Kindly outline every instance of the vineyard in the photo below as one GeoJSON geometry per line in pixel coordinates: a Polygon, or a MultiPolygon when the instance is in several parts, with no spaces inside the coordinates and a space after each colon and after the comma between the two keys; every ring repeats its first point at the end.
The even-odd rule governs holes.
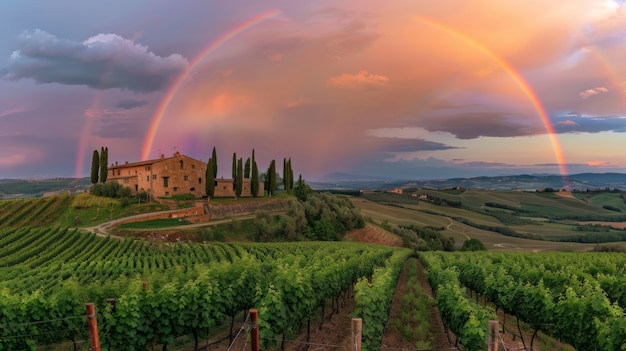
{"type": "MultiPolygon", "coordinates": [[[[511,253],[420,253],[421,261],[429,271],[429,282],[436,290],[438,307],[446,324],[460,339],[463,345],[469,349],[480,350],[486,336],[487,320],[494,319],[498,309],[515,316],[533,328],[536,332],[540,331],[571,344],[578,350],[624,350],[626,346],[626,318],[624,311],[626,304],[626,257],[622,254],[600,253],[511,253]],[[485,297],[495,308],[484,307],[468,300],[462,286],[485,297]]],[[[532,349],[533,339],[524,342],[532,349]]]]}
{"type": "MultiPolygon", "coordinates": [[[[0,229],[0,323],[0,350],[34,350],[36,345],[84,338],[84,313],[85,302],[95,302],[103,348],[110,350],[144,350],[150,345],[163,345],[164,350],[177,337],[190,334],[197,344],[206,331],[252,307],[259,308],[261,338],[266,347],[276,345],[300,332],[303,322],[309,319],[330,303],[331,309],[337,309],[341,295],[353,287],[358,307],[365,317],[381,322],[394,290],[396,276],[405,260],[411,255],[411,250],[352,243],[321,243],[317,242],[262,244],[251,243],[173,244],[155,243],[143,240],[119,240],[99,237],[68,228],[40,228],[24,227],[20,229],[0,229]]],[[[374,346],[380,341],[381,331],[377,329],[363,335],[374,346]]]]}

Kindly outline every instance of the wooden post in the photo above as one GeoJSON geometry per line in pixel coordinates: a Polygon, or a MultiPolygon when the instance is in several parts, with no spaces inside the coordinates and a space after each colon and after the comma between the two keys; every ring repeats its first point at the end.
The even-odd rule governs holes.
{"type": "Polygon", "coordinates": [[[351,329],[351,333],[352,337],[351,340],[352,342],[351,347],[351,351],[361,351],[362,331],[362,319],[360,318],[352,318],[351,329]]]}
{"type": "Polygon", "coordinates": [[[86,310],[88,321],[90,335],[90,339],[91,351],[100,351],[100,344],[96,317],[95,308],[93,303],[86,303],[86,310]]]}
{"type": "Polygon", "coordinates": [[[251,351],[260,351],[259,335],[258,320],[258,309],[254,308],[253,308],[249,310],[250,315],[251,327],[251,351]]]}
{"type": "Polygon", "coordinates": [[[499,321],[497,320],[490,320],[488,324],[488,351],[498,351],[498,335],[499,321]]]}

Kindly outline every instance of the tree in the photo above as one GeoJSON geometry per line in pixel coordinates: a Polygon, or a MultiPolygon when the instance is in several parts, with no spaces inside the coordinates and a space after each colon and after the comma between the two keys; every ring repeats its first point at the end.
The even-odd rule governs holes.
{"type": "Polygon", "coordinates": [[[100,159],[99,154],[97,149],[93,151],[92,161],[91,170],[91,183],[94,184],[98,183],[99,175],[99,165],[100,159]]]}
{"type": "Polygon", "coordinates": [[[251,165],[250,162],[250,158],[248,158],[245,163],[244,172],[243,178],[250,178],[250,169],[251,165]]]}
{"type": "Polygon", "coordinates": [[[289,192],[290,194],[293,188],[293,172],[291,168],[291,159],[287,160],[288,159],[284,159],[283,168],[283,183],[285,191],[289,192]]]}
{"type": "Polygon", "coordinates": [[[486,249],[483,243],[478,239],[471,239],[464,241],[464,242],[462,246],[461,251],[486,251],[486,249]]]}
{"type": "Polygon", "coordinates": [[[232,179],[235,180],[237,175],[237,162],[236,153],[233,153],[232,166],[232,179]]]}
{"type": "Polygon", "coordinates": [[[301,175],[299,175],[299,178],[293,190],[294,195],[300,200],[302,201],[306,201],[308,197],[312,192],[312,190],[309,185],[306,184],[303,179],[301,175]]]}
{"type": "Polygon", "coordinates": [[[283,185],[285,190],[287,191],[287,179],[288,181],[287,172],[287,162],[286,158],[283,158],[283,185]]]}
{"type": "Polygon", "coordinates": [[[252,153],[252,157],[251,164],[252,162],[251,179],[251,192],[253,197],[257,197],[259,192],[259,181],[258,168],[255,159],[255,152],[253,148],[252,153]]]}
{"type": "Polygon", "coordinates": [[[293,191],[294,183],[293,171],[292,166],[291,159],[289,158],[287,162],[288,166],[289,174],[288,184],[289,188],[289,192],[293,191]]]}
{"type": "Polygon", "coordinates": [[[269,186],[268,193],[271,197],[275,192],[277,188],[276,180],[277,182],[276,175],[276,171],[275,160],[271,160],[270,167],[268,171],[269,181],[269,186]]]}
{"type": "Polygon", "coordinates": [[[237,171],[235,189],[236,196],[239,197],[241,196],[243,185],[243,163],[242,158],[239,158],[237,166],[237,171]]]}
{"type": "Polygon", "coordinates": [[[213,158],[209,158],[207,165],[206,174],[206,180],[205,185],[207,196],[210,198],[214,197],[215,183],[215,179],[214,172],[215,168],[214,164],[215,162],[213,158]]]}
{"type": "Polygon", "coordinates": [[[105,183],[107,179],[108,167],[108,147],[102,147],[101,149],[99,167],[100,165],[100,182],[105,183]]]}
{"type": "Polygon", "coordinates": [[[212,155],[211,158],[213,161],[212,167],[213,171],[213,179],[216,179],[217,177],[217,159],[215,146],[214,146],[212,151],[212,155]]]}

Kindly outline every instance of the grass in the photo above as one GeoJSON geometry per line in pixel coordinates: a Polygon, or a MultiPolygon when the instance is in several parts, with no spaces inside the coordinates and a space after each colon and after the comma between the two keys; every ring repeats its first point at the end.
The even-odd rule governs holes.
{"type": "Polygon", "coordinates": [[[187,220],[175,218],[169,218],[165,219],[158,219],[136,222],[122,224],[118,227],[123,230],[126,229],[147,229],[166,228],[179,226],[188,224],[192,223],[187,220]]]}

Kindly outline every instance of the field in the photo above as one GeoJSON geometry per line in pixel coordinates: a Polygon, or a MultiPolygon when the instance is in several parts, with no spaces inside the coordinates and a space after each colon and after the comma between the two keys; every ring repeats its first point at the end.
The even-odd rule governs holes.
{"type": "MultiPolygon", "coordinates": [[[[551,194],[507,192],[427,190],[428,200],[395,202],[386,196],[374,202],[361,197],[350,198],[369,222],[365,228],[348,232],[344,242],[253,243],[254,221],[248,216],[228,218],[223,224],[194,227],[173,219],[133,223],[117,233],[129,236],[125,239],[87,232],[81,228],[101,225],[109,219],[159,209],[153,205],[127,205],[90,197],[62,196],[36,200],[13,200],[0,202],[0,329],[0,350],[35,350],[34,345],[54,344],[50,350],[71,349],[86,338],[84,304],[95,301],[103,346],[107,350],[143,350],[150,348],[193,350],[224,335],[233,335],[235,320],[245,319],[247,308],[260,308],[263,349],[278,348],[295,340],[343,345],[347,336],[330,319],[345,321],[352,315],[364,318],[364,349],[407,347],[450,347],[460,341],[466,350],[482,350],[485,345],[486,322],[498,318],[505,326],[502,337],[507,346],[523,347],[514,335],[525,336],[526,348],[534,341],[534,350],[551,350],[559,339],[580,349],[616,350],[626,343],[624,313],[624,254],[583,253],[597,248],[597,243],[559,242],[574,235],[598,238],[592,229],[580,232],[580,219],[592,216],[614,224],[621,214],[604,206],[620,207],[621,194],[605,193],[568,197],[551,194]],[[397,247],[407,244],[406,237],[391,233],[397,226],[423,227],[453,239],[457,249],[468,239],[479,239],[490,252],[422,253],[397,247]],[[179,233],[179,242],[145,239],[154,231],[179,233]],[[411,321],[405,311],[430,316],[429,324],[411,321]],[[502,227],[540,240],[504,235],[502,227]],[[83,214],[77,227],[71,218],[79,210],[83,214]],[[575,316],[566,313],[576,305],[581,312],[575,316]],[[527,312],[544,308],[541,316],[527,312]],[[419,257],[421,262],[407,260],[410,256],[419,257]],[[541,323],[559,327],[538,328],[541,323]],[[310,325],[320,325],[313,334],[310,325]]],[[[621,233],[620,229],[599,228],[605,233],[621,233]]]]}

